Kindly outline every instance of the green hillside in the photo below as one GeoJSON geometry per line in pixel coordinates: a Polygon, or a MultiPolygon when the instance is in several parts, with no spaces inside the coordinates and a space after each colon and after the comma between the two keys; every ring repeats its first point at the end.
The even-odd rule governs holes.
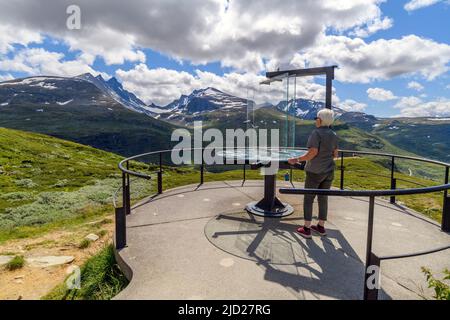
{"type": "Polygon", "coordinates": [[[15,104],[0,109],[0,127],[36,132],[87,145],[126,156],[130,156],[151,150],[166,149],[170,146],[170,137],[172,130],[176,127],[168,123],[154,119],[148,116],[128,110],[116,103],[110,103],[108,107],[95,105],[85,106],[72,106],[68,109],[58,105],[46,105],[42,107],[43,112],[37,112],[37,105],[15,104]]]}
{"type": "MultiPolygon", "coordinates": [[[[121,185],[117,165],[121,158],[117,155],[86,146],[43,135],[8,129],[0,128],[0,187],[2,191],[0,195],[0,241],[9,238],[27,236],[37,231],[54,226],[56,227],[66,224],[82,222],[96,216],[100,216],[111,212],[111,201],[113,192],[121,185]]],[[[140,190],[148,192],[144,187],[138,184],[135,191],[135,196],[139,198],[140,190]]]]}
{"type": "Polygon", "coordinates": [[[442,119],[431,119],[417,118],[413,119],[403,118],[404,119],[385,120],[378,124],[371,132],[382,137],[389,141],[393,144],[401,148],[405,148],[410,151],[425,157],[433,158],[440,161],[450,162],[450,120],[442,119]]]}
{"type": "Polygon", "coordinates": [[[446,162],[450,161],[450,118],[388,118],[386,119],[372,119],[372,121],[358,121],[358,119],[349,119],[349,123],[365,131],[383,138],[399,148],[404,149],[421,156],[446,162]]]}

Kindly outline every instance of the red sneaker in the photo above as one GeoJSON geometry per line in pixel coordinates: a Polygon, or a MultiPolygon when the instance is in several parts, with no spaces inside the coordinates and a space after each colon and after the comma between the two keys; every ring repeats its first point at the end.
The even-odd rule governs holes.
{"type": "Polygon", "coordinates": [[[310,239],[312,238],[311,233],[311,229],[306,227],[301,227],[297,229],[297,231],[303,238],[310,239]]]}
{"type": "Polygon", "coordinates": [[[325,236],[327,235],[326,231],[324,227],[319,225],[314,225],[310,227],[312,228],[311,229],[316,232],[320,234],[321,236],[325,236]]]}

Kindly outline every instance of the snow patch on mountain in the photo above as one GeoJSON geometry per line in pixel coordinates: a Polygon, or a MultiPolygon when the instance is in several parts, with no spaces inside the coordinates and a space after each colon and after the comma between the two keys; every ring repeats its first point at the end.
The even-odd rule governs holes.
{"type": "Polygon", "coordinates": [[[32,87],[41,87],[45,89],[52,90],[58,89],[58,87],[53,83],[47,83],[42,81],[38,83],[30,85],[32,87]]]}
{"type": "MultiPolygon", "coordinates": [[[[62,80],[65,78],[55,77],[50,77],[38,76],[36,77],[31,77],[22,79],[12,80],[7,81],[2,83],[0,83],[0,86],[10,86],[21,85],[40,86],[44,86],[46,83],[46,81],[50,81],[54,82],[55,81],[62,80]]],[[[54,84],[51,85],[54,86],[54,84]]]]}
{"type": "Polygon", "coordinates": [[[141,113],[149,114],[146,104],[138,98],[132,93],[125,90],[120,82],[116,78],[112,78],[107,81],[100,75],[95,77],[89,73],[85,73],[74,78],[84,80],[90,82],[112,99],[121,104],[128,109],[141,113]]]}
{"type": "MultiPolygon", "coordinates": [[[[325,103],[307,99],[295,99],[297,100],[291,99],[288,104],[286,101],[282,101],[277,104],[276,107],[279,110],[290,114],[306,120],[312,120],[316,117],[318,112],[326,107],[325,103]]],[[[338,118],[346,112],[339,108],[333,106],[333,110],[335,113],[335,117],[338,118]]]]}
{"type": "Polygon", "coordinates": [[[426,120],[433,121],[450,121],[450,118],[429,118],[426,120]]]}
{"type": "Polygon", "coordinates": [[[154,110],[159,114],[164,113],[160,111],[165,109],[165,113],[169,113],[179,112],[192,115],[197,113],[210,112],[221,109],[241,109],[246,107],[248,102],[246,99],[239,98],[223,92],[214,88],[209,87],[204,89],[194,90],[189,96],[183,95],[178,99],[169,104],[164,107],[158,108],[159,110],[154,110]]]}
{"type": "Polygon", "coordinates": [[[68,104],[74,101],[74,99],[70,99],[70,100],[62,102],[58,102],[58,100],[56,103],[61,106],[67,105],[68,104]]]}

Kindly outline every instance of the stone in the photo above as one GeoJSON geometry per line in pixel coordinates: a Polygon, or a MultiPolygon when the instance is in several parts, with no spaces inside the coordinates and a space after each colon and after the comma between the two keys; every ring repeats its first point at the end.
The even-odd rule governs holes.
{"type": "Polygon", "coordinates": [[[225,258],[221,260],[220,263],[221,266],[228,268],[234,265],[234,260],[231,258],[225,258]]]}
{"type": "Polygon", "coordinates": [[[4,256],[0,256],[0,266],[6,265],[8,263],[15,257],[13,256],[6,255],[4,256]]]}
{"type": "Polygon", "coordinates": [[[90,234],[86,236],[85,239],[86,239],[93,242],[97,241],[99,238],[99,236],[95,234],[90,234]]]}
{"type": "Polygon", "coordinates": [[[68,264],[74,261],[75,258],[72,256],[40,256],[42,257],[38,257],[26,258],[27,263],[31,266],[34,267],[39,267],[44,268],[48,267],[61,265],[68,264]]]}

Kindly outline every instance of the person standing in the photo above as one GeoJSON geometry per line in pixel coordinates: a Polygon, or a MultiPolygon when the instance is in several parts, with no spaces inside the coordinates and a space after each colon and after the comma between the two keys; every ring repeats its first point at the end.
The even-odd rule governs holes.
{"type": "MultiPolygon", "coordinates": [[[[338,138],[335,132],[330,128],[334,121],[334,112],[329,109],[323,109],[318,112],[315,122],[316,127],[309,136],[307,144],[308,150],[306,154],[298,158],[289,159],[288,162],[293,165],[297,163],[306,161],[305,172],[306,172],[305,189],[330,189],[334,178],[335,164],[334,159],[338,157],[338,138]]],[[[312,238],[311,229],[322,236],[326,236],[325,222],[327,221],[328,209],[328,196],[318,195],[319,213],[319,220],[317,225],[312,225],[313,203],[316,195],[304,194],[304,226],[298,227],[297,232],[303,237],[308,239],[312,238]]]]}

